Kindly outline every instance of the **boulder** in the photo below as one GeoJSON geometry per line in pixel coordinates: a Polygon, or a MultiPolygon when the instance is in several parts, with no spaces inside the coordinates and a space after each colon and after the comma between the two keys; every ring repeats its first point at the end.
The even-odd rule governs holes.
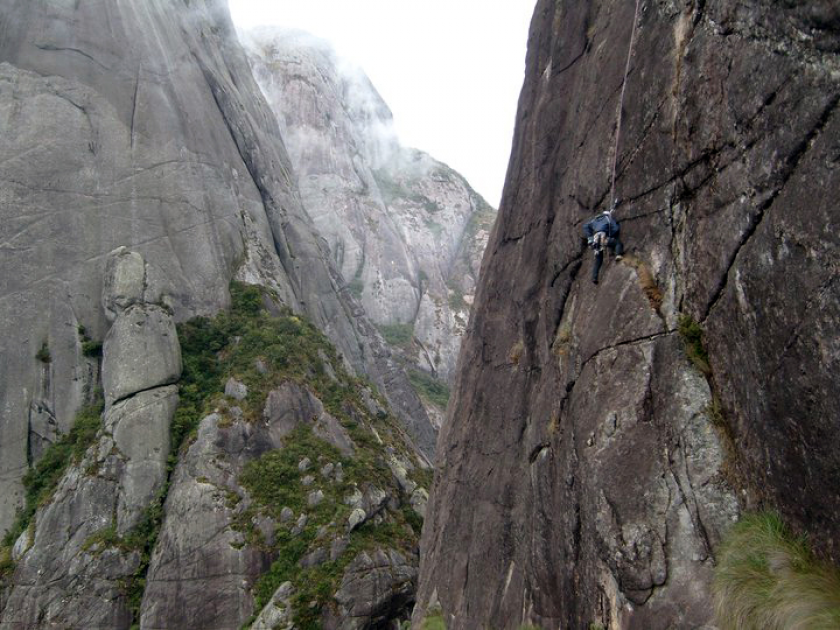
{"type": "Polygon", "coordinates": [[[359,630],[363,628],[374,627],[386,620],[398,619],[414,601],[417,577],[417,570],[399,553],[391,549],[377,549],[371,552],[362,552],[352,560],[345,571],[339,590],[335,595],[338,606],[338,614],[328,614],[324,624],[324,628],[340,628],[344,630],[359,630]]]}
{"type": "Polygon", "coordinates": [[[115,320],[104,342],[102,376],[106,402],[108,406],[139,392],[177,382],[181,373],[181,353],[173,318],[168,312],[159,306],[143,304],[131,306],[115,320]]]}
{"type": "Polygon", "coordinates": [[[125,247],[121,246],[111,252],[108,256],[104,273],[102,293],[102,306],[108,320],[112,322],[131,305],[144,302],[146,283],[146,265],[142,255],[125,247]]]}
{"type": "Polygon", "coordinates": [[[270,600],[262,610],[251,626],[251,630],[291,630],[295,627],[292,620],[293,616],[293,611],[291,605],[291,599],[294,594],[294,589],[291,582],[284,582],[275,592],[270,600]]]}

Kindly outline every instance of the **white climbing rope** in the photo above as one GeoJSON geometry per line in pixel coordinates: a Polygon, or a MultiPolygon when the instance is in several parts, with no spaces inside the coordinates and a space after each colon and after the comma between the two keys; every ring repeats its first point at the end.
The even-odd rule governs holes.
{"type": "Polygon", "coordinates": [[[636,4],[625,69],[617,115],[616,135],[613,160],[609,206],[611,208],[615,201],[615,188],[618,152],[620,139],[623,108],[626,87],[632,55],[641,2],[641,0],[636,0],[636,4]]]}

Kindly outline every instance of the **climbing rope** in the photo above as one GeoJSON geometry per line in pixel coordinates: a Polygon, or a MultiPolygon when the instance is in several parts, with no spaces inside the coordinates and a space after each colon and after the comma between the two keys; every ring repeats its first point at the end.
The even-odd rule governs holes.
{"type": "Polygon", "coordinates": [[[641,0],[636,0],[635,11],[631,33],[619,104],[617,115],[616,136],[615,142],[611,181],[610,199],[609,203],[611,208],[615,201],[615,187],[617,164],[618,151],[620,139],[624,99],[627,81],[634,44],[636,29],[639,15],[641,0]]]}

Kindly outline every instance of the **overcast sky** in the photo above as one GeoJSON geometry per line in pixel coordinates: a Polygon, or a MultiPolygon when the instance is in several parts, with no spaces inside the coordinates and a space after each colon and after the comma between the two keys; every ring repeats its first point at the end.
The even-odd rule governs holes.
{"type": "Polygon", "coordinates": [[[498,207],[510,152],[517,102],[523,81],[528,27],[536,0],[228,0],[233,20],[240,29],[269,24],[303,29],[332,42],[339,54],[363,68],[391,109],[402,144],[421,149],[460,172],[489,203],[498,207]]]}

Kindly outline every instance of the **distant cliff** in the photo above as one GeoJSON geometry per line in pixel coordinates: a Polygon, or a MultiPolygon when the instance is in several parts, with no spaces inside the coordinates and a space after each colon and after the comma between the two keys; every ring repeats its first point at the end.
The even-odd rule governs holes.
{"type": "Polygon", "coordinates": [[[496,213],[457,172],[421,152],[401,147],[395,134],[391,112],[362,71],[339,59],[329,44],[303,32],[267,28],[248,32],[245,38],[256,77],[278,119],[300,187],[303,203],[321,235],[327,239],[334,261],[365,308],[367,315],[403,348],[414,364],[446,381],[453,375],[477,280],[480,261],[496,213]]]}
{"type": "Polygon", "coordinates": [[[840,560],[840,401],[835,380],[840,368],[837,203],[840,192],[840,17],[836,3],[641,1],[635,42],[631,48],[634,2],[539,0],[534,13],[510,167],[496,227],[491,235],[447,422],[439,440],[437,478],[423,535],[420,595],[414,621],[439,604],[449,628],[515,628],[528,621],[543,627],[673,628],[702,627],[711,623],[710,581],[718,543],[742,508],[772,507],[830,558],[840,560]],[[580,242],[583,221],[608,206],[618,110],[628,53],[630,58],[617,159],[618,218],[628,251],[621,262],[609,255],[597,286],[590,281],[594,255],[580,242]]]}

